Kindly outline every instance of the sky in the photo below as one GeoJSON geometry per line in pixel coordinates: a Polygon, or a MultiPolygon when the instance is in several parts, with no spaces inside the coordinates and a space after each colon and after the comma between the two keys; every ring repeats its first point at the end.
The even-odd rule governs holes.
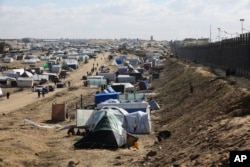
{"type": "Polygon", "coordinates": [[[250,0],[154,0],[0,0],[0,39],[38,38],[53,39],[63,38],[84,39],[112,39],[129,38],[134,39],[136,38],[149,40],[152,35],[154,40],[182,40],[186,38],[211,38],[212,42],[220,39],[234,37],[242,33],[243,26],[243,34],[250,31],[250,0]],[[244,22],[239,20],[244,18],[244,22]]]}

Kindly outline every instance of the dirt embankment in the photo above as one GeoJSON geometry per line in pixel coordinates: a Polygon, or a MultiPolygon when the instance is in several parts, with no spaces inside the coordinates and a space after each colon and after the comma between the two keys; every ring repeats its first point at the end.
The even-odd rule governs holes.
{"type": "Polygon", "coordinates": [[[156,131],[163,130],[167,130],[171,132],[171,137],[156,143],[151,149],[157,155],[149,157],[148,162],[149,166],[198,166],[207,167],[218,166],[225,167],[229,165],[229,151],[236,150],[250,150],[250,109],[250,96],[248,88],[242,88],[243,82],[247,82],[246,79],[238,78],[226,78],[214,74],[214,70],[192,64],[184,64],[174,60],[172,61],[167,61],[165,71],[160,75],[160,79],[153,81],[152,85],[159,94],[154,99],[159,102],[162,108],[152,115],[156,131]]]}

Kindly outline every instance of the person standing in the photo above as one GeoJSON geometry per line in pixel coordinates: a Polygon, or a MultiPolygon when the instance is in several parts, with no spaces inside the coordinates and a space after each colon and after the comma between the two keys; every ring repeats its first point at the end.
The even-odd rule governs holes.
{"type": "Polygon", "coordinates": [[[7,99],[9,99],[10,95],[10,93],[8,91],[6,94],[7,99]]]}

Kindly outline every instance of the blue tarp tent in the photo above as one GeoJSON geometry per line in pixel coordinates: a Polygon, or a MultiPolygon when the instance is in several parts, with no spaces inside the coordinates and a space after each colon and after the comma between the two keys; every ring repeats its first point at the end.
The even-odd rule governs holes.
{"type": "Polygon", "coordinates": [[[99,93],[95,95],[95,105],[96,105],[107,100],[112,99],[118,99],[120,94],[122,94],[120,92],[116,92],[114,93],[99,93]]]}

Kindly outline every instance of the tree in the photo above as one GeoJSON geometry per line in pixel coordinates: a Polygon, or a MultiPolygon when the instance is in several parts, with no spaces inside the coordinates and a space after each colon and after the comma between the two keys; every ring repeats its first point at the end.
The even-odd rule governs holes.
{"type": "Polygon", "coordinates": [[[4,53],[4,51],[5,47],[10,47],[10,45],[4,42],[0,42],[0,54],[4,53]]]}

